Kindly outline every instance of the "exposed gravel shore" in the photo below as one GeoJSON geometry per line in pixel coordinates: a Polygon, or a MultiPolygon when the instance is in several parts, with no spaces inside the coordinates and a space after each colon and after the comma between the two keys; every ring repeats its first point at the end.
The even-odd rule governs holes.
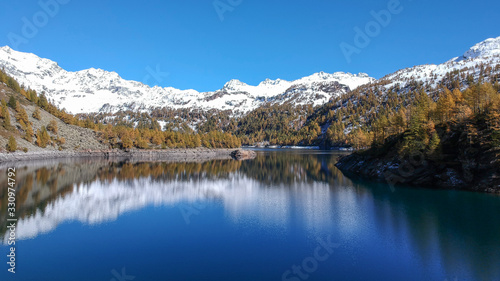
{"type": "Polygon", "coordinates": [[[251,159],[255,157],[255,152],[251,151],[235,149],[214,149],[199,148],[195,149],[178,149],[156,150],[131,150],[127,151],[121,150],[96,150],[74,151],[46,151],[30,152],[0,153],[0,162],[10,162],[48,159],[69,158],[90,157],[125,158],[130,158],[155,161],[182,162],[195,162],[212,160],[235,159],[240,160],[251,159]]]}

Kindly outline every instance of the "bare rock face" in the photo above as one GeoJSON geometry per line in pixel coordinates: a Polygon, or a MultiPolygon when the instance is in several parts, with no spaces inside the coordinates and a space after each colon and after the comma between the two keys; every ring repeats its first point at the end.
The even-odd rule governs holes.
{"type": "Polygon", "coordinates": [[[237,150],[236,150],[231,153],[231,157],[232,157],[237,160],[246,160],[253,159],[256,157],[256,153],[254,151],[250,150],[245,150],[239,149],[237,150]]]}

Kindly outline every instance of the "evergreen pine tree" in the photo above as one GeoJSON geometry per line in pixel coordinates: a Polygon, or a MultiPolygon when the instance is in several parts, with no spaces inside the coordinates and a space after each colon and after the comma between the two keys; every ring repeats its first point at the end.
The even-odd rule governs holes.
{"type": "Polygon", "coordinates": [[[124,149],[128,149],[133,147],[133,142],[128,133],[121,137],[122,146],[124,149]]]}
{"type": "Polygon", "coordinates": [[[11,129],[10,114],[7,106],[3,105],[2,106],[2,117],[4,118],[3,123],[3,127],[8,130],[10,130],[11,129]]]}
{"type": "Polygon", "coordinates": [[[452,93],[448,90],[446,89],[445,91],[440,97],[437,103],[437,107],[436,109],[438,117],[441,122],[446,122],[450,120],[451,120],[452,114],[455,107],[455,104],[452,93]]]}
{"type": "Polygon", "coordinates": [[[58,133],[58,129],[57,122],[56,120],[51,120],[47,126],[47,130],[52,132],[52,133],[56,134],[58,133]]]}
{"type": "Polygon", "coordinates": [[[9,99],[8,106],[14,109],[16,109],[17,105],[17,102],[14,96],[12,94],[9,99]]]}
{"type": "Polygon", "coordinates": [[[34,134],[31,124],[28,122],[26,126],[26,130],[25,134],[23,138],[26,140],[31,143],[32,141],[33,136],[34,134]]]}
{"type": "Polygon", "coordinates": [[[43,125],[40,130],[37,130],[37,137],[36,144],[40,147],[45,148],[49,142],[50,138],[50,137],[45,127],[43,125]]]}
{"type": "Polygon", "coordinates": [[[7,150],[10,152],[15,152],[17,149],[17,143],[14,137],[12,136],[10,136],[9,139],[7,146],[7,150]]]}
{"type": "Polygon", "coordinates": [[[432,134],[429,144],[429,148],[431,152],[434,152],[438,148],[441,141],[436,131],[435,130],[432,134]]]}
{"type": "Polygon", "coordinates": [[[19,123],[24,124],[23,129],[26,129],[26,124],[29,122],[27,113],[26,112],[23,107],[19,104],[16,110],[17,111],[16,118],[19,122],[19,123]]]}
{"type": "Polygon", "coordinates": [[[39,109],[37,108],[36,108],[33,113],[32,116],[34,118],[38,120],[41,120],[41,114],[39,109]]]}

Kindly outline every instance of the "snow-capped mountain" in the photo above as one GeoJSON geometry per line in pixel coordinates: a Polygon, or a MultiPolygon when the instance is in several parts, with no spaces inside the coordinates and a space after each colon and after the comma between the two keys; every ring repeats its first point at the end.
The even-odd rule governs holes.
{"type": "MultiPolygon", "coordinates": [[[[220,202],[230,218],[234,219],[247,217],[251,212],[261,214],[253,219],[284,226],[289,225],[287,213],[292,209],[301,210],[299,213],[305,216],[310,213],[306,201],[314,200],[315,209],[328,210],[333,208],[328,193],[330,184],[322,182],[314,183],[313,186],[297,181],[291,185],[298,198],[292,202],[283,194],[290,188],[283,185],[272,188],[261,188],[261,183],[255,179],[234,171],[226,177],[215,179],[204,177],[186,180],[159,181],[148,177],[127,180],[126,184],[118,180],[106,181],[94,181],[90,183],[82,183],[81,187],[74,189],[63,196],[51,192],[48,202],[31,214],[18,220],[18,240],[32,239],[41,234],[51,232],[60,224],[70,221],[75,221],[90,225],[95,225],[115,220],[124,213],[136,211],[149,206],[177,206],[179,210],[179,219],[184,219],[186,223],[196,219],[189,214],[190,210],[216,202],[220,202]]],[[[313,221],[304,216],[304,221],[308,221],[310,227],[318,228],[331,220],[332,211],[316,212],[313,221]]],[[[341,207],[344,199],[355,191],[348,189],[343,189],[336,194],[337,208],[341,207]]],[[[8,236],[0,234],[0,245],[7,244],[8,236]]],[[[28,193],[28,201],[35,197],[32,193],[28,193]]]]}
{"type": "Polygon", "coordinates": [[[387,87],[399,84],[404,87],[408,82],[413,80],[429,84],[430,86],[434,87],[450,72],[457,71],[464,71],[477,77],[481,70],[481,65],[493,67],[493,72],[498,72],[500,69],[495,69],[498,64],[500,64],[500,37],[495,38],[491,38],[481,42],[472,47],[461,56],[453,58],[446,62],[438,65],[430,64],[416,66],[400,70],[384,77],[379,80],[385,80],[391,82],[387,87]]]}
{"type": "Polygon", "coordinates": [[[471,59],[479,57],[483,57],[483,58],[499,56],[500,54],[500,37],[496,38],[491,38],[477,44],[470,49],[461,57],[454,59],[456,61],[471,59]]]}
{"type": "MultiPolygon", "coordinates": [[[[153,108],[166,107],[174,109],[185,108],[231,110],[235,113],[246,113],[268,103],[279,103],[292,102],[297,105],[307,104],[318,105],[326,103],[333,97],[343,94],[364,84],[376,82],[376,80],[363,73],[355,75],[349,73],[339,72],[332,74],[321,72],[293,81],[267,79],[256,86],[249,85],[238,80],[230,80],[219,90],[211,92],[199,92],[195,90],[181,90],[170,87],[150,87],[140,82],[125,80],[116,73],[93,68],[74,72],[65,71],[55,62],[32,54],[15,51],[6,46],[0,48],[0,67],[21,83],[40,92],[44,91],[54,103],[72,113],[113,112],[124,109],[147,111],[153,108]]],[[[486,40],[475,45],[460,56],[438,65],[434,64],[421,65],[400,70],[381,78],[380,81],[388,81],[387,88],[398,84],[403,87],[411,81],[417,81],[436,87],[448,73],[457,70],[478,76],[482,65],[492,66],[494,72],[498,72],[496,65],[500,64],[500,37],[486,40]]]]}
{"type": "Polygon", "coordinates": [[[289,101],[299,104],[312,104],[317,105],[325,103],[334,96],[342,94],[361,85],[375,81],[376,80],[363,73],[355,75],[341,72],[331,74],[321,72],[295,81],[277,80],[268,79],[255,86],[248,85],[238,80],[232,80],[226,83],[222,89],[212,92],[200,92],[193,90],[181,90],[170,87],[150,87],[139,82],[122,79],[116,72],[110,72],[93,68],[81,71],[71,72],[64,70],[55,62],[48,59],[41,58],[33,54],[15,51],[6,46],[0,48],[0,67],[4,68],[6,72],[20,82],[39,92],[45,91],[47,97],[60,107],[72,113],[84,113],[104,111],[113,112],[121,109],[146,110],[157,107],[213,109],[230,110],[242,113],[250,111],[266,103],[283,103],[289,101]]]}

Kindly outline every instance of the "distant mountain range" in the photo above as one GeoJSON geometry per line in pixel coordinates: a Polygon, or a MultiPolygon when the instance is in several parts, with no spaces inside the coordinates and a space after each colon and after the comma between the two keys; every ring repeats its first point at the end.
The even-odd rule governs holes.
{"type": "Polygon", "coordinates": [[[293,81],[267,79],[256,86],[248,85],[238,80],[232,80],[226,83],[222,89],[211,92],[200,92],[193,90],[181,90],[170,87],[150,87],[140,82],[125,80],[116,73],[94,68],[75,72],[70,72],[63,69],[55,62],[35,55],[16,51],[7,46],[0,48],[0,67],[21,83],[39,92],[45,91],[47,97],[60,107],[71,113],[116,112],[120,110],[149,111],[155,108],[188,109],[207,109],[230,110],[235,114],[246,113],[266,104],[282,104],[288,102],[298,105],[310,104],[315,106],[325,104],[332,98],[346,93],[362,85],[385,80],[389,86],[397,84],[403,87],[412,81],[417,81],[434,87],[450,72],[456,70],[472,69],[482,64],[493,65],[500,63],[500,37],[485,40],[472,47],[463,54],[439,65],[428,64],[400,70],[377,80],[364,73],[354,74],[339,72],[332,74],[321,72],[293,81]]]}
{"type": "Polygon", "coordinates": [[[61,68],[57,63],[47,59],[40,58],[34,54],[18,52],[7,46],[0,48],[0,66],[18,81],[40,92],[44,91],[49,99],[53,100],[55,104],[73,113],[108,112],[114,112],[120,110],[147,110],[157,107],[213,109],[247,112],[257,108],[266,102],[280,102],[292,101],[298,104],[312,104],[319,105],[325,103],[333,96],[344,93],[362,85],[376,80],[362,73],[356,75],[340,72],[332,74],[321,72],[295,81],[277,80],[268,79],[255,86],[248,85],[238,80],[232,80],[226,83],[222,89],[212,92],[198,92],[194,90],[181,90],[170,87],[163,88],[147,86],[140,82],[125,80],[116,73],[93,68],[75,72],[69,72],[61,68]]]}

